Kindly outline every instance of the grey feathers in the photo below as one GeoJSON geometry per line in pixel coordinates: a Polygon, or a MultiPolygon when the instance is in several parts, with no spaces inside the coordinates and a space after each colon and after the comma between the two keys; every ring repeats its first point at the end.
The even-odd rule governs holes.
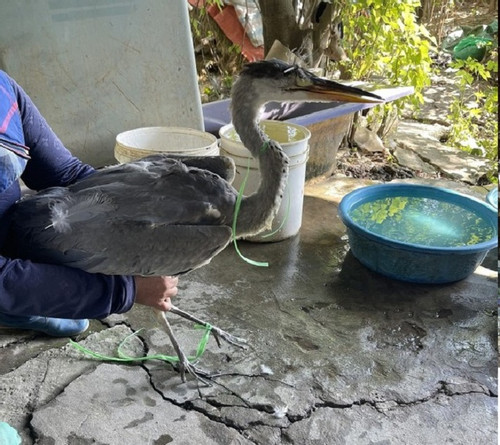
{"type": "Polygon", "coordinates": [[[154,155],[135,162],[105,168],[70,186],[47,189],[37,194],[24,197],[14,207],[12,230],[12,238],[16,240],[17,256],[39,262],[65,265],[88,271],[114,275],[175,275],[188,272],[205,264],[230,242],[231,226],[237,193],[219,174],[231,179],[233,163],[224,158],[205,158],[173,159],[160,155],[154,155]]]}
{"type": "Polygon", "coordinates": [[[100,192],[96,192],[82,197],[78,200],[71,196],[67,196],[65,200],[56,200],[49,202],[49,206],[51,219],[51,223],[48,227],[53,227],[56,232],[63,233],[67,233],[72,230],[72,225],[79,222],[86,222],[103,214],[111,212],[115,209],[110,199],[100,192]]]}

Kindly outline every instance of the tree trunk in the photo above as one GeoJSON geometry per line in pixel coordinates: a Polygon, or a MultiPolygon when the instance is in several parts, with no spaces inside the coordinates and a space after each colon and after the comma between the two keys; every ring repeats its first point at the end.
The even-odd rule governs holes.
{"type": "Polygon", "coordinates": [[[300,48],[302,44],[305,35],[304,31],[300,30],[296,20],[296,14],[293,2],[289,0],[260,0],[259,3],[261,10],[263,25],[264,47],[265,54],[267,54],[275,40],[278,40],[290,49],[295,50],[300,48]]]}
{"type": "Polygon", "coordinates": [[[341,60],[345,55],[341,47],[341,37],[339,33],[339,24],[333,25],[334,19],[338,12],[333,3],[320,0],[304,0],[301,5],[302,10],[297,10],[299,2],[290,0],[259,0],[263,25],[264,47],[266,56],[276,39],[286,47],[297,54],[305,63],[309,67],[316,67],[321,61],[323,54],[327,53],[328,57],[334,60],[341,60]],[[298,11],[302,19],[300,26],[297,21],[298,11]]]}

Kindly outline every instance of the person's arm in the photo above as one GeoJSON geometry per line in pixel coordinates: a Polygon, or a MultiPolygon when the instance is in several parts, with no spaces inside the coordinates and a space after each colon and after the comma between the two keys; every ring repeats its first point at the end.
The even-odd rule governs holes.
{"type": "Polygon", "coordinates": [[[92,274],[76,269],[64,266],[35,263],[28,260],[11,259],[0,256],[0,312],[21,316],[32,315],[61,318],[79,319],[88,318],[104,318],[111,314],[128,312],[135,303],[152,307],[166,312],[171,309],[171,300],[177,293],[178,278],[174,277],[135,277],[92,274]]]}
{"type": "Polygon", "coordinates": [[[15,92],[21,117],[25,143],[30,149],[30,159],[22,176],[23,181],[30,189],[39,190],[54,186],[66,186],[91,174],[95,171],[92,167],[82,162],[70,153],[50,127],[30,98],[16,82],[11,79],[11,84],[15,92]]]}
{"type": "Polygon", "coordinates": [[[128,311],[134,303],[135,287],[135,280],[131,277],[117,276],[108,276],[97,274],[91,274],[75,269],[63,266],[34,263],[28,260],[11,259],[0,257],[0,311],[14,315],[35,315],[51,317],[76,319],[83,318],[103,318],[113,313],[122,313],[128,311]]]}

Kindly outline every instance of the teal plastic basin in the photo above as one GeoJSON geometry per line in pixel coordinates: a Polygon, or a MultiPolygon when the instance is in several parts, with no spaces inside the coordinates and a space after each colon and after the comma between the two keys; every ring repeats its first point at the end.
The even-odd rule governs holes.
{"type": "Polygon", "coordinates": [[[486,199],[488,203],[496,209],[498,208],[498,188],[494,188],[488,193],[486,199]]]}
{"type": "Polygon", "coordinates": [[[354,256],[363,264],[376,272],[392,278],[410,282],[434,284],[458,281],[472,274],[484,259],[487,253],[498,245],[497,213],[491,206],[480,200],[443,188],[422,185],[404,184],[384,184],[360,188],[350,193],[343,198],[339,206],[339,216],[346,226],[351,250],[354,256]],[[401,218],[401,210],[408,202],[417,201],[409,198],[417,198],[426,201],[432,200],[437,208],[444,204],[440,210],[427,209],[420,215],[413,212],[411,216],[416,221],[412,228],[417,234],[418,242],[407,241],[403,232],[408,226],[402,225],[399,233],[397,223],[393,223],[391,235],[377,233],[371,225],[352,217],[363,210],[366,214],[370,213],[372,221],[388,219],[390,213],[394,219],[401,218]],[[470,220],[486,229],[487,238],[476,243],[469,240],[466,245],[447,246],[438,240],[434,241],[432,237],[426,238],[426,230],[433,229],[449,232],[454,230],[452,221],[460,221],[459,214],[462,210],[471,216],[470,220]],[[388,207],[380,216],[380,203],[387,198],[399,198],[396,202],[404,205],[388,207]],[[371,206],[375,209],[367,213],[371,206]]]}

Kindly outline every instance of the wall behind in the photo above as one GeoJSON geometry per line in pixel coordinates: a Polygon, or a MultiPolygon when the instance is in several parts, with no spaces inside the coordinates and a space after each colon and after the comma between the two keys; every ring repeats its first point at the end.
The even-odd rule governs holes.
{"type": "Polygon", "coordinates": [[[200,98],[186,0],[20,0],[3,4],[0,19],[0,68],[12,76],[26,90],[63,143],[78,157],[96,167],[116,162],[113,157],[114,139],[119,132],[143,126],[182,126],[203,130],[203,123],[200,98]]]}

